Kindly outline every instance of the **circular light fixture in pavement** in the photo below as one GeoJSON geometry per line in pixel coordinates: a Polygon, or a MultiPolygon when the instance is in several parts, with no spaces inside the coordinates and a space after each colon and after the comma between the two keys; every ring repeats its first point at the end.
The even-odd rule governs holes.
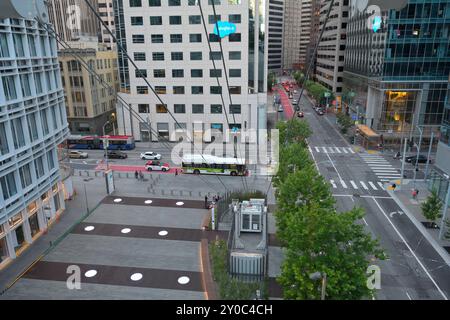
{"type": "Polygon", "coordinates": [[[96,228],[93,226],[88,226],[83,229],[88,232],[95,230],[94,229],[96,228]]]}
{"type": "Polygon", "coordinates": [[[131,275],[130,279],[133,281],[138,281],[142,279],[143,277],[144,276],[140,273],[135,273],[131,275]]]}
{"type": "Polygon", "coordinates": [[[90,278],[91,278],[97,275],[97,271],[95,270],[89,270],[85,273],[85,277],[90,278]]]}
{"type": "Polygon", "coordinates": [[[121,230],[122,235],[123,234],[127,234],[131,232],[131,229],[129,228],[125,228],[121,230]]]}
{"type": "Polygon", "coordinates": [[[122,199],[121,198],[118,198],[114,199],[115,204],[116,203],[118,203],[122,202],[122,199]]]}
{"type": "Polygon", "coordinates": [[[179,206],[183,206],[184,204],[185,203],[180,201],[175,203],[177,204],[175,205],[179,206]]]}
{"type": "Polygon", "coordinates": [[[167,232],[169,231],[163,230],[158,233],[160,237],[161,236],[165,236],[169,233],[167,232]]]}
{"type": "Polygon", "coordinates": [[[150,204],[154,201],[150,200],[147,200],[146,199],[145,204],[150,204]]]}
{"type": "Polygon", "coordinates": [[[189,277],[185,276],[181,276],[183,277],[178,278],[178,283],[184,285],[188,284],[190,281],[189,277]]]}

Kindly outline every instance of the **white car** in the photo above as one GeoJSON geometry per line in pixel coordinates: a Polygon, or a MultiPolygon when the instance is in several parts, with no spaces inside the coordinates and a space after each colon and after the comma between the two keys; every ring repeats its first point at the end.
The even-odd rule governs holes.
{"type": "Polygon", "coordinates": [[[165,172],[170,170],[170,165],[167,163],[162,163],[159,161],[148,161],[145,166],[146,170],[149,171],[161,171],[165,172]]]}
{"type": "Polygon", "coordinates": [[[88,154],[87,152],[77,151],[70,151],[68,155],[70,159],[86,159],[88,158],[88,154]]]}
{"type": "Polygon", "coordinates": [[[161,159],[161,155],[157,153],[153,152],[145,152],[140,154],[140,158],[143,160],[159,160],[161,159]]]}

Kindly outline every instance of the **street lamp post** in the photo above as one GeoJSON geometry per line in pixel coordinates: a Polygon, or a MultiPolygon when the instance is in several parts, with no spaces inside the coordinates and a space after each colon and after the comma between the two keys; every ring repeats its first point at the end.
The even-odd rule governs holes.
{"type": "Polygon", "coordinates": [[[86,188],[86,183],[83,184],[84,188],[85,200],[87,213],[88,213],[89,215],[90,211],[88,203],[88,200],[86,188]]]}
{"type": "Polygon", "coordinates": [[[106,170],[110,169],[109,168],[108,163],[108,153],[107,151],[109,142],[107,137],[106,139],[106,135],[105,130],[106,125],[110,123],[109,119],[103,126],[104,145],[105,156],[106,166],[106,170]]]}
{"type": "Polygon", "coordinates": [[[417,170],[418,166],[418,162],[420,151],[422,139],[423,133],[423,129],[418,126],[417,128],[419,129],[420,133],[419,143],[417,146],[417,153],[415,165],[414,172],[413,184],[413,188],[415,189],[416,181],[417,170]]]}
{"type": "Polygon", "coordinates": [[[433,131],[431,137],[430,142],[429,149],[427,157],[426,167],[424,180],[427,180],[429,167],[430,157],[433,143],[434,137],[434,133],[433,131]]]}
{"type": "Polygon", "coordinates": [[[327,279],[327,275],[324,271],[323,273],[319,272],[315,272],[315,273],[310,274],[310,279],[313,280],[321,280],[321,300],[325,300],[326,294],[327,279]]]}

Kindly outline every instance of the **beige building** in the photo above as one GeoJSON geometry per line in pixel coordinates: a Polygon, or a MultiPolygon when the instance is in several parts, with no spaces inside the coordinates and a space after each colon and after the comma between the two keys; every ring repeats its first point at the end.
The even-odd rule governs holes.
{"type": "MultiPolygon", "coordinates": [[[[92,68],[97,72],[104,82],[111,86],[116,90],[119,90],[119,86],[117,66],[117,53],[114,51],[100,51],[94,48],[84,47],[80,44],[79,48],[59,50],[59,58],[65,95],[66,105],[66,112],[70,130],[72,134],[96,134],[101,135],[103,132],[103,125],[108,121],[115,118],[116,102],[116,98],[114,90],[104,88],[96,78],[90,75],[72,55],[72,51],[83,58],[88,64],[92,68]]],[[[106,133],[112,133],[114,130],[113,126],[105,126],[106,133]]]]}
{"type": "MultiPolygon", "coordinates": [[[[342,93],[344,64],[344,54],[346,42],[346,30],[349,14],[349,8],[348,1],[339,1],[334,4],[319,46],[317,54],[316,71],[316,79],[323,85],[338,95],[342,93]]],[[[322,30],[329,8],[331,0],[322,0],[320,11],[320,30],[322,30]]]]}
{"type": "MultiPolygon", "coordinates": [[[[98,0],[98,12],[102,19],[111,31],[115,34],[114,8],[113,4],[113,0],[98,0]]],[[[103,44],[110,50],[114,50],[116,46],[113,38],[106,28],[101,24],[101,31],[99,37],[99,43],[103,44]]]]}

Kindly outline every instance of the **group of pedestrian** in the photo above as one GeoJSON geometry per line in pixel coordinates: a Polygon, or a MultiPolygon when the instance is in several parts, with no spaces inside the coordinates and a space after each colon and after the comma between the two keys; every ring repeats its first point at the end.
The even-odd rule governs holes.
{"type": "MultiPolygon", "coordinates": [[[[212,198],[212,204],[215,204],[216,203],[221,199],[219,195],[214,195],[212,198]]],[[[205,208],[208,209],[211,207],[208,204],[209,200],[209,196],[207,195],[205,195],[205,208]]]]}
{"type": "Polygon", "coordinates": [[[136,169],[135,174],[135,179],[140,180],[138,181],[143,181],[144,179],[144,177],[142,171],[139,171],[139,173],[136,169]]]}

